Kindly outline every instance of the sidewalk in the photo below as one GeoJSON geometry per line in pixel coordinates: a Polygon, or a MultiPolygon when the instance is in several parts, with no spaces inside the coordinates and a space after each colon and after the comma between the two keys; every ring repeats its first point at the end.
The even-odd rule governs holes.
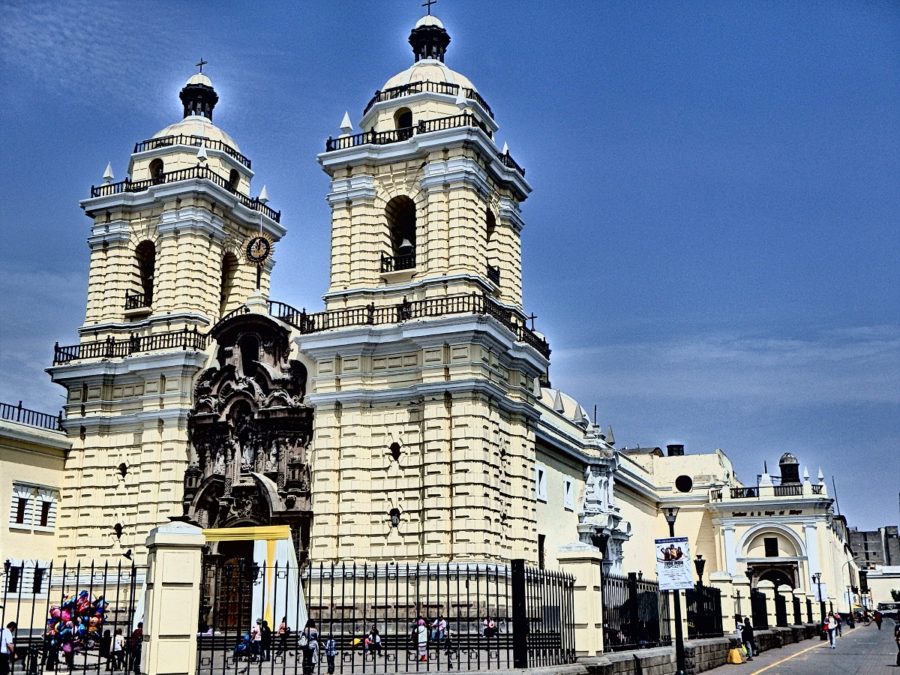
{"type": "Polygon", "coordinates": [[[873,623],[869,626],[860,625],[852,630],[844,627],[842,637],[837,639],[835,650],[830,650],[828,641],[813,639],[764,652],[753,660],[739,665],[725,665],[705,672],[717,675],[734,675],[764,673],[768,675],[824,675],[832,673],[870,675],[897,675],[900,670],[894,666],[897,650],[893,637],[894,623],[885,621],[880,632],[873,623]]]}

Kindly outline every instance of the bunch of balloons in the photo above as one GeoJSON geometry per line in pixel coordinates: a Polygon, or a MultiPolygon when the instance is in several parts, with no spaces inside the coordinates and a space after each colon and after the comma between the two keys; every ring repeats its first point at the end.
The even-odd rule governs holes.
{"type": "Polygon", "coordinates": [[[52,646],[62,650],[64,654],[74,653],[84,647],[90,647],[99,642],[105,613],[109,605],[102,596],[92,600],[88,591],[82,590],[76,595],[69,596],[59,605],[50,607],[46,633],[46,637],[52,646]]]}

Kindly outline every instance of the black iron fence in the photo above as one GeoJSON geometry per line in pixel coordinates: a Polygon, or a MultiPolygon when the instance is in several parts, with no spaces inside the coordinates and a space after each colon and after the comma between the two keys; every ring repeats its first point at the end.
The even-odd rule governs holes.
{"type": "Polygon", "coordinates": [[[62,413],[55,415],[25,408],[22,405],[22,400],[16,405],[0,402],[0,419],[15,422],[29,426],[37,427],[55,431],[62,431],[62,413]]]}
{"type": "Polygon", "coordinates": [[[774,601],[776,622],[776,626],[781,627],[786,627],[789,625],[786,598],[775,589],[774,601]]]}
{"type": "Polygon", "coordinates": [[[602,587],[604,646],[606,651],[618,651],[671,644],[669,614],[668,592],[661,592],[656,582],[642,580],[636,573],[631,573],[626,577],[610,574],[603,574],[602,587]]]}
{"type": "Polygon", "coordinates": [[[467,563],[405,564],[321,564],[301,569],[282,566],[264,567],[239,558],[223,563],[208,557],[204,564],[204,586],[198,643],[198,673],[257,671],[261,673],[330,672],[330,663],[338,673],[387,673],[548,666],[575,662],[573,580],[569,575],[526,567],[522,561],[513,561],[512,566],[467,563]],[[316,627],[315,640],[304,629],[308,626],[316,627]]]}
{"type": "Polygon", "coordinates": [[[6,626],[12,621],[18,626],[14,638],[16,658],[10,665],[12,673],[36,674],[45,671],[59,672],[121,670],[140,674],[142,639],[139,623],[143,620],[143,583],[146,569],[129,564],[43,565],[38,561],[4,565],[3,585],[0,603],[0,625],[6,626]]]}
{"type": "Polygon", "coordinates": [[[750,595],[752,622],[755,629],[765,629],[769,628],[765,594],[753,588],[750,595]]]}
{"type": "MultiPolygon", "coordinates": [[[[364,115],[376,103],[390,100],[419,93],[426,92],[457,96],[460,90],[460,85],[446,82],[418,81],[378,91],[367,104],[364,110],[364,115]]],[[[493,119],[494,114],[487,102],[473,88],[463,88],[463,95],[468,99],[476,100],[493,119]]]]}
{"type": "Polygon", "coordinates": [[[200,136],[179,134],[149,139],[136,143],[134,149],[134,154],[162,147],[169,147],[175,145],[184,145],[198,147],[202,145],[207,149],[221,151],[227,154],[248,168],[251,168],[251,161],[233,147],[221,141],[215,140],[200,136]]]}
{"type": "Polygon", "coordinates": [[[688,626],[688,637],[692,639],[697,638],[703,638],[722,637],[723,632],[721,593],[719,589],[698,584],[694,589],[685,590],[687,620],[688,626]]]}
{"type": "Polygon", "coordinates": [[[183,330],[143,335],[133,334],[126,338],[118,340],[111,337],[104,340],[60,347],[59,342],[55,343],[53,364],[58,365],[79,359],[121,357],[140,352],[180,348],[184,350],[204,350],[208,342],[208,334],[200,333],[195,327],[192,331],[185,327],[183,330]]]}

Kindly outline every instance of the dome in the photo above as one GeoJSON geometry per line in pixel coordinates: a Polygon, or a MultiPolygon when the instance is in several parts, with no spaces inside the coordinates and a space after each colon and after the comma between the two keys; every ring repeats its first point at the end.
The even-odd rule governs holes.
{"type": "Polygon", "coordinates": [[[781,457],[779,461],[779,465],[793,464],[800,465],[798,460],[791,452],[785,452],[781,457]]]}
{"type": "Polygon", "coordinates": [[[572,397],[559,390],[545,387],[541,387],[541,402],[548,407],[575,424],[580,424],[591,421],[586,409],[582,406],[572,397]]]}
{"type": "Polygon", "coordinates": [[[436,16],[430,15],[425,15],[417,21],[414,28],[418,28],[426,26],[433,26],[444,30],[444,25],[436,16]]]}
{"type": "Polygon", "coordinates": [[[193,75],[186,81],[185,86],[194,85],[203,85],[212,88],[213,86],[211,81],[206,75],[201,72],[198,72],[193,75]]]}
{"type": "Polygon", "coordinates": [[[198,115],[193,115],[185,118],[178,122],[168,126],[155,134],[152,138],[158,138],[175,135],[190,135],[202,137],[214,141],[219,141],[230,146],[240,153],[240,148],[228,134],[212,123],[209,118],[198,115]]]}
{"type": "Polygon", "coordinates": [[[473,83],[465,76],[449,68],[441,61],[430,59],[426,59],[417,62],[405,70],[391,77],[383,86],[382,90],[405,85],[411,82],[429,81],[434,82],[446,82],[475,90],[473,83]]]}

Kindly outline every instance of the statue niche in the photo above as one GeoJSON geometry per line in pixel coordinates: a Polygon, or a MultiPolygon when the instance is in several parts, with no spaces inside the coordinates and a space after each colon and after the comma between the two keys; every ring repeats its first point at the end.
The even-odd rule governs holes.
{"type": "Polygon", "coordinates": [[[246,525],[291,525],[299,561],[307,556],[311,518],[309,447],[313,429],[313,409],[305,403],[307,372],[301,362],[289,360],[290,346],[288,329],[263,314],[245,313],[237,315],[214,327],[212,336],[218,345],[217,366],[201,372],[195,385],[194,406],[189,419],[189,435],[192,446],[191,461],[185,473],[183,506],[185,519],[207,528],[246,525]]]}

